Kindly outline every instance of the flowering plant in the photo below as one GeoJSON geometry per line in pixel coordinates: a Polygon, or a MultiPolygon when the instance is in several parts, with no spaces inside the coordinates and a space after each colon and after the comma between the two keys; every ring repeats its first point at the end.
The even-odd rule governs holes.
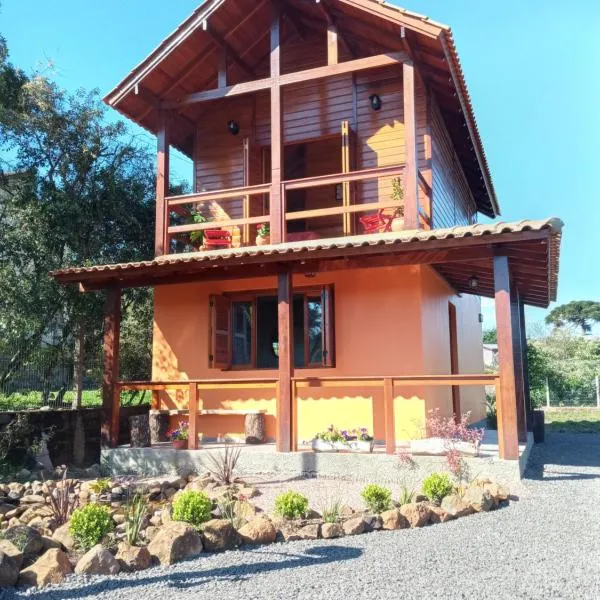
{"type": "Polygon", "coordinates": [[[434,411],[431,411],[426,423],[427,433],[429,437],[438,437],[442,438],[450,443],[463,442],[467,442],[479,446],[483,438],[484,432],[483,428],[471,428],[469,424],[471,413],[467,412],[461,416],[460,420],[455,420],[454,416],[446,417],[440,416],[438,408],[434,411]]]}
{"type": "Polygon", "coordinates": [[[355,440],[364,441],[373,441],[373,436],[369,434],[367,428],[362,427],[349,430],[344,430],[340,433],[344,438],[345,441],[357,441],[355,440]]]}
{"type": "Polygon", "coordinates": [[[320,440],[332,443],[337,442],[344,442],[347,440],[342,433],[331,424],[326,431],[315,434],[315,438],[320,440]]]}
{"type": "Polygon", "coordinates": [[[181,421],[178,428],[167,431],[167,437],[172,441],[183,441],[188,440],[189,434],[189,427],[187,423],[181,421]]]}
{"type": "Polygon", "coordinates": [[[257,225],[257,235],[263,237],[268,237],[270,234],[270,229],[269,224],[265,223],[264,223],[257,225]]]}

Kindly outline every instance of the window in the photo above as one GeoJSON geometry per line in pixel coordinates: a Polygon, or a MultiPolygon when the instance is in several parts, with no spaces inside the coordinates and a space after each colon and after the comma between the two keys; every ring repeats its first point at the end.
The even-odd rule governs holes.
{"type": "MultiPolygon", "coordinates": [[[[212,296],[211,301],[211,338],[210,365],[215,368],[278,369],[278,314],[277,297],[273,292],[229,296],[212,296]]],[[[333,298],[331,285],[320,288],[299,291],[293,295],[293,318],[294,362],[296,368],[309,367],[333,367],[334,354],[333,329],[333,298]]]]}

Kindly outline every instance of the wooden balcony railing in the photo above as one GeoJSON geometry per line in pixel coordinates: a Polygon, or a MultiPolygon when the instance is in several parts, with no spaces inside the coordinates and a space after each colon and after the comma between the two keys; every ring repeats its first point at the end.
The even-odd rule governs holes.
{"type": "MultiPolygon", "coordinates": [[[[292,448],[297,449],[298,413],[297,409],[299,397],[302,391],[310,388],[333,389],[345,388],[345,390],[371,388],[382,392],[383,397],[386,452],[393,455],[396,449],[394,403],[398,388],[409,387],[432,387],[491,386],[495,387],[499,428],[502,422],[500,395],[500,377],[496,374],[461,374],[457,375],[376,376],[338,377],[333,376],[319,377],[292,377],[292,401],[291,412],[292,434],[292,448]]],[[[205,411],[201,405],[200,391],[251,390],[272,391],[279,406],[279,386],[277,378],[251,378],[249,379],[215,379],[161,382],[120,382],[117,387],[116,395],[123,391],[151,391],[153,395],[152,409],[161,410],[160,392],[187,392],[188,402],[187,408],[176,411],[189,419],[189,450],[196,449],[198,437],[197,419],[190,419],[188,415],[217,414],[240,414],[244,411],[226,410],[217,410],[205,411]]],[[[501,457],[504,450],[500,447],[501,457]]],[[[502,439],[501,430],[498,438],[502,439]]]]}

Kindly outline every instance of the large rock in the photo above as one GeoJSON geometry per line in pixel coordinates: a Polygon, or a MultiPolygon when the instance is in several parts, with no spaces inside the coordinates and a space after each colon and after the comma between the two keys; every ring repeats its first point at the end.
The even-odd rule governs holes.
{"type": "Polygon", "coordinates": [[[455,517],[444,510],[440,507],[435,505],[430,505],[430,523],[435,524],[443,523],[448,521],[454,519],[455,517]]]}
{"type": "Polygon", "coordinates": [[[490,482],[486,482],[483,486],[485,490],[489,492],[494,502],[494,505],[497,507],[500,503],[505,502],[509,499],[510,494],[508,489],[498,484],[490,482]]]}
{"type": "Polygon", "coordinates": [[[12,556],[9,555],[2,551],[0,551],[0,589],[4,587],[14,586],[17,582],[19,577],[19,566],[12,556]]]}
{"type": "Polygon", "coordinates": [[[43,544],[42,537],[39,531],[31,527],[21,525],[19,526],[9,527],[4,533],[3,538],[11,542],[26,555],[35,555],[40,553],[43,548],[43,544]]]}
{"type": "Polygon", "coordinates": [[[476,512],[486,512],[492,510],[494,507],[494,501],[489,491],[481,487],[469,487],[465,492],[463,496],[463,501],[471,507],[476,512]]]}
{"type": "Polygon", "coordinates": [[[474,512],[472,508],[457,494],[451,494],[451,495],[444,497],[441,503],[441,509],[448,513],[455,518],[466,516],[474,512]]]}
{"type": "Polygon", "coordinates": [[[132,572],[147,569],[151,564],[151,555],[146,547],[142,547],[132,546],[124,542],[123,542],[118,545],[118,550],[115,558],[119,563],[123,571],[132,572]]]}
{"type": "Polygon", "coordinates": [[[321,532],[322,538],[327,539],[332,539],[336,538],[343,537],[344,533],[344,529],[340,523],[334,522],[336,523],[326,523],[322,524],[321,528],[321,532]]]}
{"type": "Polygon", "coordinates": [[[80,558],[75,568],[75,573],[79,574],[96,575],[114,575],[120,571],[120,564],[107,548],[103,547],[101,544],[97,544],[80,558]]]}
{"type": "Polygon", "coordinates": [[[428,523],[430,518],[431,512],[429,507],[424,503],[421,502],[417,503],[408,503],[400,507],[400,513],[408,522],[411,528],[422,527],[428,523]]]}
{"type": "Polygon", "coordinates": [[[203,548],[202,540],[199,533],[193,527],[182,522],[172,522],[163,527],[150,543],[148,549],[153,558],[163,565],[171,565],[175,563],[197,555],[201,553],[203,548]]]}
{"type": "Polygon", "coordinates": [[[386,530],[394,530],[406,528],[408,527],[408,523],[405,517],[401,513],[398,509],[393,509],[391,510],[385,511],[380,515],[382,522],[382,528],[386,530]]]}
{"type": "Polygon", "coordinates": [[[282,541],[286,541],[311,540],[318,539],[320,526],[318,523],[311,523],[303,525],[299,523],[285,523],[281,525],[278,533],[282,541]]]}
{"type": "Polygon", "coordinates": [[[16,564],[19,571],[23,562],[23,552],[18,548],[14,544],[8,540],[4,539],[0,539],[0,552],[4,553],[12,558],[16,564]]]}
{"type": "Polygon", "coordinates": [[[42,587],[49,584],[57,584],[62,582],[68,574],[72,573],[72,566],[67,556],[63,551],[56,549],[50,549],[29,567],[21,571],[18,582],[21,585],[42,587]]]}
{"type": "Polygon", "coordinates": [[[365,532],[366,525],[364,520],[362,516],[357,516],[349,519],[343,523],[343,528],[345,535],[356,535],[361,534],[365,532]]]}
{"type": "Polygon", "coordinates": [[[276,528],[270,520],[260,517],[258,517],[253,519],[240,528],[238,532],[240,535],[243,543],[253,545],[273,543],[276,539],[276,528]]]}
{"type": "Polygon", "coordinates": [[[55,530],[52,536],[52,539],[58,542],[68,551],[72,551],[75,549],[76,543],[74,539],[69,530],[69,523],[66,523],[55,530]]]}
{"type": "Polygon", "coordinates": [[[212,519],[204,524],[202,534],[202,539],[205,550],[209,552],[219,552],[229,550],[237,547],[241,542],[240,536],[233,526],[230,521],[222,519],[212,519]]]}

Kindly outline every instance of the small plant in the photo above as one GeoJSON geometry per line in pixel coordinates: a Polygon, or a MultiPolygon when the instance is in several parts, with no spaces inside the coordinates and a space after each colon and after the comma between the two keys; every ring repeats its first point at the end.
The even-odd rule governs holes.
{"type": "Polygon", "coordinates": [[[486,422],[488,429],[497,430],[497,415],[496,400],[496,396],[491,394],[486,394],[486,422]]]}
{"type": "Polygon", "coordinates": [[[345,441],[353,441],[357,440],[362,441],[373,441],[373,436],[369,434],[368,429],[363,427],[350,430],[343,430],[341,433],[345,441]]]}
{"type": "Polygon", "coordinates": [[[96,494],[99,495],[103,494],[111,490],[112,483],[110,478],[100,478],[89,486],[91,491],[96,494]]]}
{"type": "MultiPolygon", "coordinates": [[[[203,243],[204,235],[204,231],[194,231],[190,233],[190,239],[191,243],[197,246],[201,246],[203,243]]],[[[193,212],[190,217],[189,224],[202,224],[207,222],[210,220],[202,214],[197,212],[193,212]]]]}
{"type": "MultiPolygon", "coordinates": [[[[403,201],[404,197],[404,191],[401,180],[399,177],[392,179],[392,192],[391,196],[393,201],[398,203],[403,201]]],[[[400,206],[395,209],[393,216],[395,218],[400,218],[404,217],[404,206],[400,206]]]]}
{"type": "Polygon", "coordinates": [[[264,238],[269,237],[270,233],[270,227],[268,223],[262,223],[264,224],[259,224],[257,227],[257,235],[264,238]]]}
{"type": "Polygon", "coordinates": [[[275,500],[275,513],[286,519],[291,519],[303,517],[307,513],[309,503],[307,498],[303,495],[297,492],[289,491],[279,494],[275,500]]]}
{"type": "Polygon", "coordinates": [[[369,484],[362,490],[361,495],[368,509],[375,514],[379,514],[391,508],[392,502],[391,504],[392,493],[390,489],[374,484],[369,484]]]}
{"type": "Polygon", "coordinates": [[[77,546],[86,551],[102,541],[105,536],[112,531],[115,526],[108,508],[95,503],[91,503],[82,508],[75,510],[71,518],[69,530],[75,541],[77,546]]]}
{"type": "Polygon", "coordinates": [[[212,506],[212,502],[206,493],[189,490],[182,493],[173,503],[173,509],[172,516],[173,520],[186,522],[198,529],[205,522],[211,518],[212,506]]]}
{"type": "Polygon", "coordinates": [[[73,480],[67,479],[67,471],[65,468],[62,479],[49,496],[49,506],[51,511],[52,517],[58,526],[61,526],[68,522],[77,504],[77,497],[75,493],[75,484],[73,480]]]}
{"type": "Polygon", "coordinates": [[[415,497],[415,493],[414,489],[409,489],[405,484],[401,488],[398,503],[401,506],[412,503],[415,497]]]}
{"type": "Polygon", "coordinates": [[[219,510],[221,518],[228,520],[235,529],[240,529],[245,522],[245,520],[242,515],[238,514],[237,506],[237,500],[231,493],[227,493],[217,501],[217,507],[219,510]]]}
{"type": "Polygon", "coordinates": [[[168,439],[172,441],[187,441],[189,437],[189,426],[187,422],[181,421],[177,429],[168,430],[167,435],[168,439]]]}
{"type": "Polygon", "coordinates": [[[432,501],[439,504],[445,496],[449,495],[453,492],[454,487],[447,474],[433,473],[423,481],[422,491],[432,501]]]}
{"type": "Polygon", "coordinates": [[[125,507],[124,513],[125,521],[125,535],[127,543],[131,546],[136,546],[139,539],[139,535],[142,528],[148,512],[148,503],[145,497],[137,492],[128,502],[125,507]]]}
{"type": "Polygon", "coordinates": [[[343,433],[336,429],[334,425],[330,425],[326,431],[315,434],[315,439],[325,441],[331,443],[342,442],[346,442],[346,438],[344,437],[343,433]]]}
{"type": "Polygon", "coordinates": [[[208,454],[208,464],[204,465],[211,474],[220,484],[227,485],[233,484],[234,476],[241,453],[241,448],[228,443],[225,446],[224,452],[220,452],[216,455],[208,454]]]}
{"type": "Polygon", "coordinates": [[[327,500],[324,504],[321,510],[323,521],[326,523],[336,523],[340,521],[341,510],[344,506],[343,502],[339,499],[332,500],[327,500]]]}
{"type": "Polygon", "coordinates": [[[426,424],[427,435],[430,437],[436,437],[443,438],[449,446],[458,442],[466,442],[478,447],[484,435],[484,430],[480,428],[471,428],[469,424],[471,413],[467,412],[461,416],[460,420],[456,420],[454,416],[444,417],[439,415],[439,408],[434,411],[430,411],[430,415],[427,419],[426,424]]]}

